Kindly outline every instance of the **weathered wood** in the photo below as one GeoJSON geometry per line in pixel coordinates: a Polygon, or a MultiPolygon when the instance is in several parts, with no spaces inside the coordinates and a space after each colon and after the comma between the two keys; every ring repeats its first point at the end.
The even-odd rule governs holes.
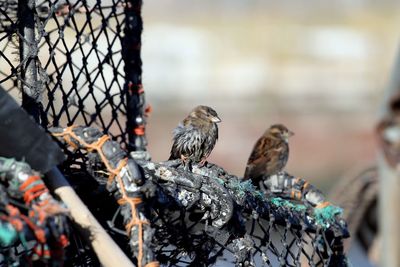
{"type": "Polygon", "coordinates": [[[47,184],[51,190],[57,194],[60,198],[68,207],[73,220],[88,242],[93,248],[102,266],[108,267],[119,266],[134,266],[127,256],[123,253],[119,246],[115,243],[81,200],[57,168],[53,168],[47,175],[47,184]]]}

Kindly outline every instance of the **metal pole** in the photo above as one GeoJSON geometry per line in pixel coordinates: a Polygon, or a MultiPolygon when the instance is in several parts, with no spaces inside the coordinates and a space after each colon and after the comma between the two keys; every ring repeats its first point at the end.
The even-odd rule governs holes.
{"type": "Polygon", "coordinates": [[[380,147],[378,158],[378,168],[380,180],[379,199],[380,216],[379,217],[379,230],[382,236],[382,243],[380,259],[382,266],[387,267],[400,266],[400,232],[399,230],[400,214],[400,145],[400,56],[400,50],[388,85],[386,89],[383,103],[380,112],[380,120],[377,127],[377,136],[379,141],[380,147]]]}
{"type": "Polygon", "coordinates": [[[38,45],[35,36],[35,0],[18,0],[18,21],[19,43],[21,68],[20,72],[22,81],[22,106],[29,114],[33,116],[36,121],[40,123],[41,107],[40,101],[41,99],[41,88],[39,88],[37,66],[37,61],[38,45]]]}
{"type": "Polygon", "coordinates": [[[145,101],[144,92],[142,84],[142,62],[140,52],[141,54],[141,35],[143,28],[143,23],[141,15],[142,0],[127,0],[125,8],[125,22],[124,37],[122,41],[122,54],[125,64],[124,68],[126,77],[124,88],[127,104],[127,122],[128,144],[128,151],[146,151],[147,141],[145,135],[146,118],[145,113],[145,101]]]}

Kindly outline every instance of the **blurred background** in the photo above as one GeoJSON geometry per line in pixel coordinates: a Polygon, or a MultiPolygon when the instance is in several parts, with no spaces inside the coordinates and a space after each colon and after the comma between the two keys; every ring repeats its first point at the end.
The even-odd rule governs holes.
{"type": "Polygon", "coordinates": [[[277,1],[255,0],[248,1],[232,0],[162,0],[145,0],[143,8],[144,27],[142,52],[143,66],[143,77],[147,100],[153,107],[147,130],[150,152],[156,161],[167,160],[172,142],[172,130],[189,112],[195,105],[204,104],[215,108],[222,119],[220,126],[220,138],[208,161],[222,165],[230,173],[242,176],[248,157],[257,138],[273,123],[282,123],[296,133],[290,141],[290,155],[287,170],[292,174],[307,179],[327,193],[339,179],[374,164],[376,146],[373,134],[378,107],[393,64],[399,39],[400,2],[392,0],[378,1],[367,0],[347,1],[277,1]]]}
{"type": "MultiPolygon", "coordinates": [[[[209,159],[233,174],[242,176],[249,155],[255,142],[271,124],[283,123],[296,134],[291,139],[288,172],[309,181],[327,194],[343,179],[350,180],[362,171],[376,164],[377,146],[374,133],[379,107],[399,48],[400,2],[395,0],[317,1],[313,0],[281,1],[261,0],[145,0],[143,6],[144,29],[142,37],[143,82],[147,101],[154,108],[147,126],[148,148],[155,162],[168,159],[172,141],[172,131],[193,107],[201,104],[213,107],[222,119],[218,142],[209,159]]],[[[56,109],[53,113],[60,117],[60,125],[66,125],[70,120],[63,108],[63,103],[68,101],[70,114],[74,114],[75,124],[84,124],[84,117],[97,112],[97,103],[109,99],[109,95],[118,96],[125,81],[123,75],[110,75],[97,79],[99,73],[113,73],[114,61],[121,67],[121,43],[112,41],[111,45],[105,33],[111,33],[123,16],[107,16],[108,27],[104,27],[100,14],[92,13],[91,27],[87,27],[85,9],[75,13],[76,21],[61,30],[55,20],[50,20],[45,29],[52,34],[47,43],[42,37],[39,58],[51,80],[45,82],[52,88],[62,88],[52,92],[56,109]],[[67,65],[67,54],[75,64],[59,77],[57,70],[67,65]],[[112,63],[103,64],[104,55],[114,51],[112,63]],[[84,108],[76,104],[78,90],[80,95],[85,95],[84,108]],[[86,84],[88,78],[99,85],[93,92],[86,84]],[[92,53],[94,38],[100,55],[92,53]],[[77,42],[77,32],[83,33],[77,42]],[[78,43],[80,49],[71,49],[78,43]],[[57,64],[51,61],[55,56],[57,64]]],[[[2,57],[10,60],[0,60],[0,79],[13,75],[11,66],[18,63],[17,38],[7,38],[7,33],[1,32],[0,44],[2,57]]],[[[350,250],[350,258],[354,266],[374,266],[366,260],[367,256],[355,239],[350,250]]],[[[106,103],[102,109],[111,132],[123,130],[126,118],[111,119],[111,106],[106,103]]],[[[15,78],[3,81],[4,88],[14,88],[9,92],[17,99],[21,99],[15,78]]],[[[101,3],[112,7],[114,0],[82,0],[88,7],[101,3]]],[[[353,192],[356,203],[361,204],[365,201],[353,192]]],[[[371,213],[376,224],[378,216],[375,209],[371,213]]],[[[67,22],[61,15],[57,15],[58,21],[67,22]]],[[[360,176],[361,188],[366,179],[360,176]]],[[[373,240],[375,232],[366,234],[373,240]]],[[[360,220],[369,222],[364,215],[360,220]]],[[[116,9],[122,10],[123,4],[116,9]]],[[[7,24],[5,19],[0,25],[7,24]]]]}

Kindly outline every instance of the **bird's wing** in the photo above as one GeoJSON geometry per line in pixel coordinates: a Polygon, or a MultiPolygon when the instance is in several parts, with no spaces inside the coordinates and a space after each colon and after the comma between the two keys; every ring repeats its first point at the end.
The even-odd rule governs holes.
{"type": "Polygon", "coordinates": [[[179,124],[174,130],[173,135],[174,135],[173,140],[173,144],[172,146],[169,160],[176,159],[180,158],[182,154],[185,155],[193,153],[196,150],[200,149],[200,145],[202,144],[202,136],[200,128],[193,122],[188,122],[184,120],[184,122],[179,124]]]}
{"type": "Polygon", "coordinates": [[[248,160],[246,169],[244,177],[246,180],[251,178],[255,179],[260,176],[267,172],[269,168],[274,169],[276,166],[266,166],[272,162],[279,163],[279,158],[281,154],[282,146],[279,146],[278,142],[267,136],[262,136],[256,143],[250,156],[248,160]]]}
{"type": "Polygon", "coordinates": [[[249,158],[247,163],[250,164],[256,164],[261,161],[268,155],[268,150],[271,146],[273,142],[272,141],[270,138],[264,136],[258,139],[258,140],[254,146],[251,154],[249,158]]]}
{"type": "Polygon", "coordinates": [[[244,176],[245,179],[250,179],[250,178],[255,176],[255,173],[259,173],[260,172],[259,167],[260,165],[264,165],[267,161],[266,157],[265,156],[267,144],[269,143],[268,139],[263,136],[263,137],[259,138],[255,145],[254,146],[249,158],[247,164],[244,176]]]}

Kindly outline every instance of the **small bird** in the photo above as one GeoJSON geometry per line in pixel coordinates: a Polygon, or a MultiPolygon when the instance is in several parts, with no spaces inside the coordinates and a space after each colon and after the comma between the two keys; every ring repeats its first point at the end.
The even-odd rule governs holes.
{"type": "Polygon", "coordinates": [[[258,140],[254,146],[253,150],[248,160],[244,176],[245,180],[251,179],[256,186],[261,179],[264,176],[270,176],[278,173],[282,171],[288,161],[289,151],[288,140],[294,133],[289,130],[282,124],[275,124],[270,127],[258,140]]]}
{"type": "Polygon", "coordinates": [[[218,138],[218,130],[217,123],[221,122],[221,120],[218,116],[215,110],[207,106],[200,105],[193,109],[187,117],[174,129],[173,136],[173,143],[170,154],[169,160],[181,159],[185,165],[189,162],[198,164],[203,167],[207,159],[215,145],[218,138]]]}

